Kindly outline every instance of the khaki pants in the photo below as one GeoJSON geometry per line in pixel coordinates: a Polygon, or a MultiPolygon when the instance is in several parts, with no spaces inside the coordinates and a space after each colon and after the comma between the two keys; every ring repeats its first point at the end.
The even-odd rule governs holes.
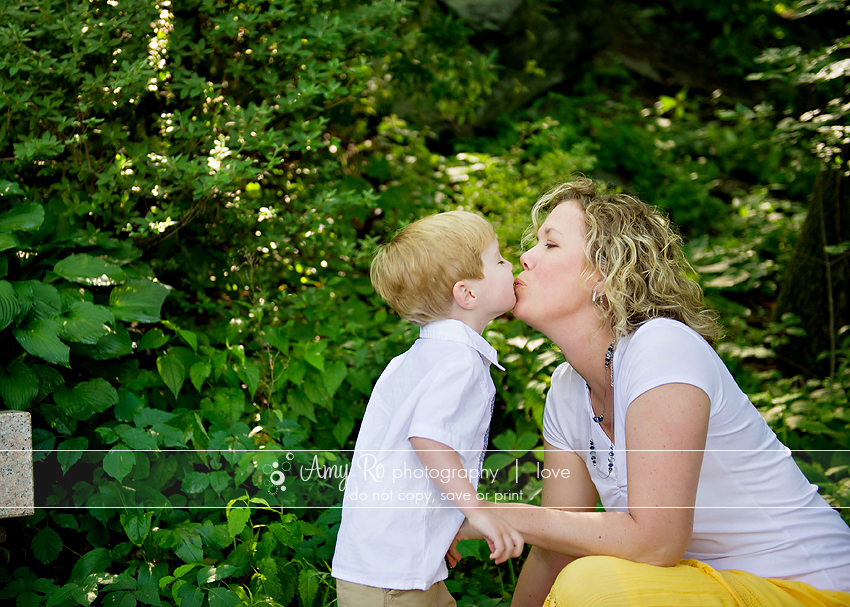
{"type": "Polygon", "coordinates": [[[427,590],[392,590],[377,588],[336,579],[337,589],[337,607],[455,607],[456,603],[442,581],[434,584],[427,590]]]}

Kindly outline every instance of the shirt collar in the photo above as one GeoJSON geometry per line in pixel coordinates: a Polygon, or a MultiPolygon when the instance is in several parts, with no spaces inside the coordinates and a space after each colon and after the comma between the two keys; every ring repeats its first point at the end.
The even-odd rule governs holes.
{"type": "Polygon", "coordinates": [[[432,322],[420,328],[420,338],[429,339],[439,339],[464,343],[476,350],[489,362],[501,370],[506,370],[498,362],[496,350],[479,334],[470,327],[461,321],[452,319],[447,319],[432,322]]]}

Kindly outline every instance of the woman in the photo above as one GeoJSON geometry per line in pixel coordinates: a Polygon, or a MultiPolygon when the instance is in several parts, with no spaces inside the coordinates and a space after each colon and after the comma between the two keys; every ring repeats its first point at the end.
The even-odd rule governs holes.
{"type": "MultiPolygon", "coordinates": [[[[554,189],[535,205],[532,214],[538,242],[521,256],[522,272],[517,276],[515,316],[549,337],[567,360],[554,372],[544,414],[545,466],[551,471],[543,486],[542,506],[508,507],[499,512],[533,547],[518,581],[513,605],[522,606],[557,605],[850,605],[850,529],[804,477],[789,453],[740,389],[709,343],[719,333],[711,314],[704,309],[698,285],[686,278],[681,242],[660,214],[634,197],[600,192],[592,180],[582,178],[554,189]],[[594,512],[599,497],[606,512],[594,512]]],[[[458,537],[475,537],[466,525],[458,537]]]]}

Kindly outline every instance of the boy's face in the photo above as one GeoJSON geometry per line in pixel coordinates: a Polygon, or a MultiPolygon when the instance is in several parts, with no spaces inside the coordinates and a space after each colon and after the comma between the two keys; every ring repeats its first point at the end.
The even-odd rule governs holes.
{"type": "Polygon", "coordinates": [[[491,319],[495,318],[512,309],[516,302],[512,265],[501,256],[498,242],[495,238],[482,254],[484,279],[476,280],[473,290],[479,300],[478,309],[491,319]]]}

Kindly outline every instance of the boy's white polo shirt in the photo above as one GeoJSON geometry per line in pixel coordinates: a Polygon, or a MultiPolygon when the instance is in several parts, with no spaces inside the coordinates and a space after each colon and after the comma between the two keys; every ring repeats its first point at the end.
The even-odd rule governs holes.
{"type": "Polygon", "coordinates": [[[495,391],[489,371],[490,364],[498,365],[496,352],[482,336],[460,321],[443,319],[420,328],[420,337],[409,350],[391,361],[375,384],[359,433],[351,468],[346,483],[342,518],[331,574],[336,578],[374,587],[403,590],[424,590],[448,576],[444,556],[465,517],[439,490],[423,466],[410,445],[409,437],[422,437],[445,444],[456,451],[473,487],[477,487],[481,461],[486,445],[495,391]]]}

